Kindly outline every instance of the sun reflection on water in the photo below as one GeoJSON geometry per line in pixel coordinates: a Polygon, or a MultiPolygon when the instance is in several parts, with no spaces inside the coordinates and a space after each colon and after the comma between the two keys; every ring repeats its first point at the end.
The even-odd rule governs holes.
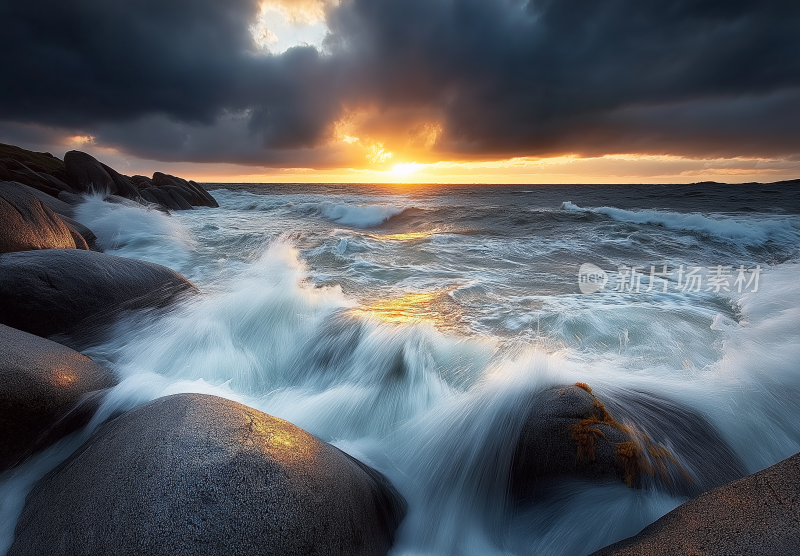
{"type": "Polygon", "coordinates": [[[435,235],[438,231],[426,231],[424,232],[414,232],[379,235],[369,235],[370,238],[380,241],[407,241],[419,239],[424,239],[435,235]]]}
{"type": "Polygon", "coordinates": [[[378,319],[384,322],[394,324],[427,323],[442,329],[453,329],[458,327],[461,315],[460,307],[448,294],[456,287],[431,292],[409,293],[396,298],[378,300],[364,304],[349,311],[351,315],[378,319]]]}

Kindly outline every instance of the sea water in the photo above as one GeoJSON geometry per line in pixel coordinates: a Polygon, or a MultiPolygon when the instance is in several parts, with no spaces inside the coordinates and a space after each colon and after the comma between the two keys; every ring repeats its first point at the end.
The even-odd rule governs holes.
{"type": "Polygon", "coordinates": [[[411,186],[222,184],[208,187],[221,206],[169,214],[90,198],[77,209],[76,219],[94,231],[104,252],[160,263],[182,273],[203,292],[164,314],[141,314],[122,320],[84,353],[113,369],[120,379],[89,426],[0,477],[0,554],[8,548],[25,496],[40,477],[64,459],[108,416],[166,394],[200,392],[230,398],[292,422],[385,473],[409,502],[409,512],[399,531],[392,554],[527,554],[582,555],[631,535],[686,500],[657,491],[565,480],[543,501],[518,509],[507,503],[507,474],[525,405],[536,390],[582,381],[600,396],[626,387],[684,403],[711,421],[752,473],[800,450],[800,188],[772,186],[411,186]]]}

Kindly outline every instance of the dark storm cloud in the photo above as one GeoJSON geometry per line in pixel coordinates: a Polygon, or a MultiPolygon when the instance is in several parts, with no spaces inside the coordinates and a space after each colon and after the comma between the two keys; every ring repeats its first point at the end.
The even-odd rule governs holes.
{"type": "Polygon", "coordinates": [[[295,48],[277,56],[259,55],[248,31],[259,9],[256,0],[117,0],[33,1],[7,0],[0,4],[0,62],[5,74],[0,93],[0,121],[86,130],[133,153],[155,158],[296,165],[337,164],[324,146],[338,117],[368,107],[378,114],[417,112],[435,116],[444,130],[435,147],[443,156],[486,157],[572,153],[599,154],[622,152],[733,155],[788,155],[800,150],[800,2],[777,1],[505,0],[352,0],[328,10],[329,35],[322,55],[311,47],[295,48]]]}

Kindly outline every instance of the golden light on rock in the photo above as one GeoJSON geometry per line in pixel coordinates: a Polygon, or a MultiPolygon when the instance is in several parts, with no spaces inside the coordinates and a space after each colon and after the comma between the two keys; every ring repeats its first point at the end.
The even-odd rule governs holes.
{"type": "Polygon", "coordinates": [[[312,460],[318,454],[320,442],[314,436],[291,423],[275,417],[263,414],[257,414],[251,411],[244,411],[243,415],[247,421],[245,433],[240,440],[243,444],[257,447],[277,460],[286,463],[292,461],[296,462],[312,460]]]}
{"type": "Polygon", "coordinates": [[[59,387],[65,387],[70,386],[78,381],[77,375],[73,372],[69,370],[63,369],[55,369],[52,374],[50,379],[52,384],[59,387]]]}

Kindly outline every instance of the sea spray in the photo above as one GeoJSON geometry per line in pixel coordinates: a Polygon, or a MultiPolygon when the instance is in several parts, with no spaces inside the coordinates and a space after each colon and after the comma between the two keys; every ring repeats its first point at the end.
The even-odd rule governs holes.
{"type": "MultiPolygon", "coordinates": [[[[78,219],[95,231],[101,244],[117,255],[146,258],[184,272],[203,292],[160,319],[141,314],[116,324],[112,339],[86,353],[114,368],[122,380],[106,397],[97,420],[160,396],[181,392],[203,392],[233,399],[291,421],[385,472],[409,500],[409,514],[399,533],[396,554],[583,554],[636,532],[683,500],[655,490],[569,480],[555,484],[545,501],[510,509],[504,488],[510,451],[530,394],[553,385],[588,382],[600,398],[623,388],[678,400],[710,421],[752,472],[800,449],[800,384],[795,365],[800,356],[797,212],[773,205],[769,194],[753,196],[745,213],[728,204],[729,191],[703,190],[704,201],[687,207],[666,189],[627,188],[605,214],[578,206],[603,207],[607,188],[535,188],[521,197],[513,187],[428,192],[414,196],[337,189],[323,195],[294,186],[260,193],[227,190],[216,193],[222,207],[166,214],[92,199],[78,209],[78,219]],[[759,291],[674,291],[579,293],[576,270],[586,261],[613,272],[621,265],[762,265],[759,291]],[[444,290],[448,309],[420,306],[406,322],[390,322],[373,308],[409,297],[441,304],[444,290]],[[561,207],[564,198],[575,199],[575,207],[561,207]]],[[[9,535],[25,494],[45,467],[66,456],[66,450],[42,468],[37,458],[22,466],[1,480],[3,533],[9,535]]]]}

